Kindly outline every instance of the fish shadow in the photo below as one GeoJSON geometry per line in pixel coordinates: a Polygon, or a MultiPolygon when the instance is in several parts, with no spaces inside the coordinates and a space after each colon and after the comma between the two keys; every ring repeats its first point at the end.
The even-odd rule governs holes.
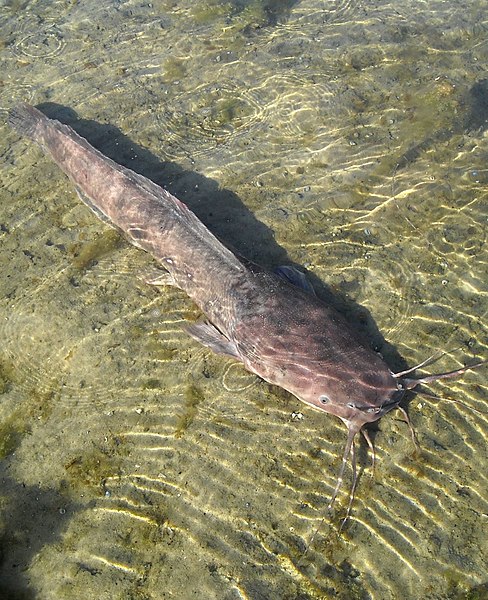
{"type": "Polygon", "coordinates": [[[393,371],[404,370],[408,365],[393,345],[386,341],[368,310],[350,298],[331,289],[327,284],[290,259],[285,249],[278,244],[271,229],[258,220],[234,192],[220,187],[218,182],[195,171],[185,169],[176,163],[162,160],[147,149],[137,144],[113,125],[80,118],[73,109],[51,102],[36,106],[47,116],[69,125],[99,151],[116,162],[137,172],[167,190],[185,203],[197,216],[224,244],[243,257],[272,270],[281,265],[292,265],[305,272],[318,297],[334,307],[346,317],[357,337],[358,342],[371,347],[382,355],[393,371]]]}

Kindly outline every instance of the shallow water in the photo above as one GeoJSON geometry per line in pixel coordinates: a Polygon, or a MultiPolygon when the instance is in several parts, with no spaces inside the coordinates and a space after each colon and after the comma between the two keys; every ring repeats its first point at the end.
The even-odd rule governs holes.
{"type": "MultiPolygon", "coordinates": [[[[460,403],[414,397],[409,408],[422,451],[416,455],[407,427],[394,412],[380,421],[375,437],[377,464],[373,478],[365,446],[360,453],[362,473],[351,519],[340,536],[338,530],[348,493],[343,491],[336,515],[327,516],[326,507],[334,486],[346,433],[341,424],[197,345],[180,328],[199,313],[181,291],[148,287],[138,277],[152,261],[100,222],[80,202],[69,182],[40,150],[2,125],[0,228],[1,337],[0,362],[2,555],[0,588],[5,598],[222,598],[229,599],[389,598],[461,599],[486,597],[488,580],[486,370],[471,371],[459,380],[436,384],[435,391],[460,403]],[[321,526],[304,558],[303,553],[317,527],[321,526]]],[[[441,372],[487,356],[487,213],[488,26],[486,2],[391,2],[325,1],[89,2],[2,2],[0,12],[2,73],[0,107],[3,117],[17,100],[43,104],[47,113],[69,123],[109,156],[167,187],[194,210],[212,230],[246,256],[270,267],[291,261],[306,267],[319,294],[335,302],[397,369],[418,363],[440,348],[447,352],[430,370],[441,372]]]]}

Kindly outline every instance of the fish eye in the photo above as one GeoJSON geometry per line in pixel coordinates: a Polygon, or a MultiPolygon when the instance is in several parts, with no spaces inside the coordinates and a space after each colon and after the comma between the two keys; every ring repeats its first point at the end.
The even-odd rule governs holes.
{"type": "Polygon", "coordinates": [[[368,411],[366,412],[371,413],[379,413],[381,409],[380,407],[373,407],[366,410],[368,411]]]}
{"type": "Polygon", "coordinates": [[[330,402],[330,398],[329,397],[325,395],[321,395],[319,398],[320,403],[323,404],[328,404],[330,402]]]}

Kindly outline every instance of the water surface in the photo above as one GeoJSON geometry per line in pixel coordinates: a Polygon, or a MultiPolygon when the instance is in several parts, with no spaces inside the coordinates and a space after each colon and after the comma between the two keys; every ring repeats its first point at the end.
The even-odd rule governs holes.
{"type": "MultiPolygon", "coordinates": [[[[436,392],[460,403],[415,398],[409,408],[422,451],[416,454],[407,426],[395,412],[382,419],[374,436],[378,460],[373,478],[365,446],[359,456],[363,470],[351,520],[341,535],[337,533],[348,495],[343,491],[336,514],[328,517],[326,507],[334,486],[346,433],[341,423],[255,378],[230,360],[212,355],[182,332],[182,324],[199,316],[196,308],[179,290],[150,288],[138,278],[152,261],[95,218],[78,199],[70,183],[40,150],[2,125],[0,213],[0,356],[2,592],[6,598],[269,599],[472,599],[487,593],[487,458],[486,371],[480,370],[435,387],[436,392]],[[320,525],[304,559],[303,551],[320,525]]],[[[3,117],[18,100],[43,105],[46,112],[69,123],[109,156],[164,185],[189,205],[212,230],[247,257],[270,267],[289,262],[305,266],[319,294],[336,303],[395,368],[416,364],[440,348],[447,352],[432,369],[445,371],[487,355],[487,210],[488,26],[486,2],[375,2],[306,0],[87,2],[2,2],[0,10],[1,60],[0,111],[3,117]]]]}

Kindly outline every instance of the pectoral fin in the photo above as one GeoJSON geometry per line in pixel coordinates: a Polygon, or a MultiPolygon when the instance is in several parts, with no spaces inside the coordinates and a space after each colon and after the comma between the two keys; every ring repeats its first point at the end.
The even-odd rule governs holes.
{"type": "Polygon", "coordinates": [[[78,187],[74,187],[78,196],[85,205],[101,220],[106,224],[119,231],[124,233],[121,229],[116,226],[104,212],[95,204],[92,201],[85,192],[78,187]]]}
{"type": "Polygon", "coordinates": [[[149,285],[156,286],[171,286],[176,287],[181,289],[174,279],[173,275],[163,268],[157,267],[152,266],[144,270],[138,274],[138,278],[142,281],[149,285]]]}
{"type": "Polygon", "coordinates": [[[242,360],[235,344],[226,337],[213,325],[206,321],[199,321],[185,327],[185,330],[194,338],[217,354],[223,354],[239,360],[242,360]]]}

